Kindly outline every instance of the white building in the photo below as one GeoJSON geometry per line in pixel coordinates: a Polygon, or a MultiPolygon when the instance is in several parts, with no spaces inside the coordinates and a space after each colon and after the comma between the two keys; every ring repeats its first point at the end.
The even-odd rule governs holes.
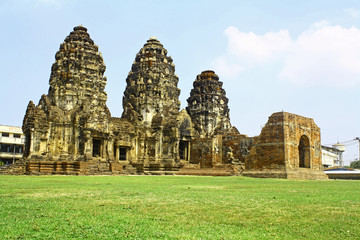
{"type": "Polygon", "coordinates": [[[334,167],[338,166],[341,167],[343,166],[343,160],[342,155],[345,150],[345,146],[341,144],[335,144],[331,146],[333,147],[323,146],[322,147],[322,165],[325,167],[323,168],[334,167]]]}
{"type": "Polygon", "coordinates": [[[8,126],[4,125],[0,125],[0,165],[7,164],[11,164],[15,163],[15,161],[22,158],[23,157],[23,153],[25,138],[23,133],[21,127],[8,126]]]}

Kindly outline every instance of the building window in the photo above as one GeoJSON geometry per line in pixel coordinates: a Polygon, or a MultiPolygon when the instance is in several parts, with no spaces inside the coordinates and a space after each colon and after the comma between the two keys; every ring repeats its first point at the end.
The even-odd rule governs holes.
{"type": "Polygon", "coordinates": [[[15,145],[15,153],[22,153],[23,151],[23,147],[20,145],[15,145]]]}
{"type": "Polygon", "coordinates": [[[20,138],[22,136],[19,134],[15,134],[14,132],[13,137],[16,138],[20,138]]]}
{"type": "Polygon", "coordinates": [[[119,150],[119,160],[124,161],[128,160],[127,159],[127,149],[123,147],[120,147],[119,150]]]}
{"type": "Polygon", "coordinates": [[[9,137],[9,133],[3,132],[2,135],[2,137],[9,137]]]}
{"type": "Polygon", "coordinates": [[[12,153],[13,151],[13,145],[7,144],[0,144],[0,152],[7,153],[12,153]]]}

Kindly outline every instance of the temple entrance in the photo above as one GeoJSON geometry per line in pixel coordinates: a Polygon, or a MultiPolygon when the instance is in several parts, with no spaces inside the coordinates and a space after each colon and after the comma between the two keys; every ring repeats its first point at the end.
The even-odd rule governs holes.
{"type": "Polygon", "coordinates": [[[299,167],[302,168],[310,168],[310,143],[308,137],[307,138],[304,134],[303,136],[301,136],[298,148],[299,150],[299,167]]]}
{"type": "Polygon", "coordinates": [[[180,141],[179,144],[179,156],[181,160],[185,160],[188,161],[189,159],[189,142],[187,141],[180,141]]]}
{"type": "Polygon", "coordinates": [[[127,159],[127,148],[123,147],[120,147],[119,150],[119,160],[124,161],[128,160],[127,159]]]}
{"type": "Polygon", "coordinates": [[[93,139],[93,149],[92,156],[95,157],[101,157],[101,140],[99,139],[93,139]]]}

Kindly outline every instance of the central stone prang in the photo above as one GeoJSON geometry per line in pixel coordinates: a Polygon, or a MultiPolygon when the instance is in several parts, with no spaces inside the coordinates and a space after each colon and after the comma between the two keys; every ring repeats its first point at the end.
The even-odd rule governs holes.
{"type": "Polygon", "coordinates": [[[171,57],[167,55],[167,51],[159,41],[155,37],[151,37],[147,42],[140,50],[137,55],[126,80],[127,84],[123,99],[123,104],[124,112],[123,117],[128,118],[132,118],[128,114],[130,113],[130,109],[135,111],[138,115],[138,117],[145,126],[150,126],[155,115],[160,115],[166,118],[169,117],[175,116],[179,113],[180,105],[179,97],[180,93],[180,89],[177,86],[179,80],[175,73],[175,66],[171,57]]]}

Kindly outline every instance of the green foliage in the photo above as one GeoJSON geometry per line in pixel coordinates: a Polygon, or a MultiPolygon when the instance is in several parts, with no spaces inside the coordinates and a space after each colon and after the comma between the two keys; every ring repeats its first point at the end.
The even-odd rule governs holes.
{"type": "Polygon", "coordinates": [[[354,161],[350,163],[350,167],[353,168],[360,169],[360,161],[354,161]]]}
{"type": "Polygon", "coordinates": [[[257,179],[241,177],[198,177],[176,176],[0,176],[0,239],[172,239],[358,239],[360,235],[360,185],[358,181],[345,180],[313,181],[300,181],[280,179],[257,179]]]}

